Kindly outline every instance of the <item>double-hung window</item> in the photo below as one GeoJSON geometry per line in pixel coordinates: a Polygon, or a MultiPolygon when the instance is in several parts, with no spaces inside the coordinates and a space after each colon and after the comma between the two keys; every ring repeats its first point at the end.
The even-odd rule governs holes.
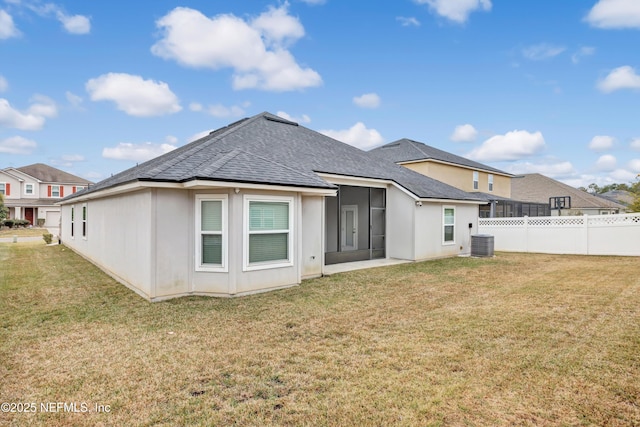
{"type": "Polygon", "coordinates": [[[289,266],[293,265],[293,198],[289,197],[261,196],[244,196],[244,231],[245,235],[244,254],[244,271],[289,266]]]}
{"type": "Polygon", "coordinates": [[[477,171],[473,171],[473,188],[474,190],[478,190],[479,188],[479,172],[477,171]]]}
{"type": "Polygon", "coordinates": [[[9,195],[9,189],[10,185],[7,183],[0,183],[0,194],[7,196],[9,195]]]}
{"type": "Polygon", "coordinates": [[[227,195],[203,194],[196,196],[196,265],[195,267],[197,271],[218,271],[223,272],[227,271],[227,195]]]}
{"type": "Polygon", "coordinates": [[[493,174],[489,174],[488,177],[488,188],[489,192],[492,192],[493,190],[494,179],[493,174]]]}
{"type": "Polygon", "coordinates": [[[75,211],[75,206],[71,206],[71,216],[70,233],[72,238],[74,238],[74,229],[75,211]]]}
{"type": "Polygon", "coordinates": [[[82,205],[82,235],[83,239],[86,239],[88,230],[87,231],[88,212],[88,208],[86,203],[82,205]]]}
{"type": "Polygon", "coordinates": [[[443,206],[443,244],[455,244],[455,208],[450,206],[443,206]]]}
{"type": "Polygon", "coordinates": [[[25,195],[33,195],[34,193],[34,184],[32,183],[26,183],[25,186],[25,195]]]}

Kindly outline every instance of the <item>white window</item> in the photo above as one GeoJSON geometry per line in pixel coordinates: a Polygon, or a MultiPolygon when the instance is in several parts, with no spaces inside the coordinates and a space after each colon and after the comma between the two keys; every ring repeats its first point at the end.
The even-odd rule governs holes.
{"type": "Polygon", "coordinates": [[[51,197],[61,197],[61,193],[60,186],[58,185],[52,185],[51,188],[51,197]]]}
{"type": "Polygon", "coordinates": [[[455,208],[450,206],[443,206],[443,244],[455,244],[455,208]]]}
{"type": "Polygon", "coordinates": [[[490,193],[491,191],[492,193],[493,189],[494,178],[492,174],[489,174],[488,177],[488,189],[490,193]]]}
{"type": "Polygon", "coordinates": [[[293,197],[257,196],[245,196],[244,201],[244,271],[289,266],[293,266],[293,197]]]}
{"type": "Polygon", "coordinates": [[[73,187],[74,191],[73,191],[74,193],[82,190],[86,187],[83,186],[77,186],[73,187]]]}
{"type": "Polygon", "coordinates": [[[30,183],[26,183],[25,186],[25,194],[28,195],[33,195],[34,193],[34,184],[30,183]]]}
{"type": "Polygon", "coordinates": [[[473,174],[473,188],[474,190],[478,190],[479,186],[479,173],[478,171],[474,171],[473,174]]]}
{"type": "Polygon", "coordinates": [[[227,195],[196,195],[196,263],[195,267],[197,271],[212,271],[227,272],[227,195]]]}
{"type": "Polygon", "coordinates": [[[6,188],[8,186],[4,183],[0,183],[0,194],[4,195],[8,195],[7,194],[6,188]]]}
{"type": "Polygon", "coordinates": [[[72,238],[74,238],[74,228],[75,210],[75,206],[71,206],[71,216],[70,233],[72,238]]]}
{"type": "Polygon", "coordinates": [[[88,230],[87,231],[88,211],[87,205],[85,202],[82,207],[82,235],[83,239],[86,239],[88,230]]]}

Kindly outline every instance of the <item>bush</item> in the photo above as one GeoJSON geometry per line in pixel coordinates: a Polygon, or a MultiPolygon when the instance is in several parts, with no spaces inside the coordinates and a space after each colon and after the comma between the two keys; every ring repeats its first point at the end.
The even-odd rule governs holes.
{"type": "Polygon", "coordinates": [[[13,222],[13,226],[16,227],[26,227],[31,225],[31,224],[28,220],[20,219],[14,219],[13,222]]]}
{"type": "Polygon", "coordinates": [[[43,227],[45,223],[45,219],[43,218],[38,218],[37,221],[37,226],[39,227],[43,227]]]}
{"type": "Polygon", "coordinates": [[[44,233],[43,236],[44,241],[48,244],[51,244],[52,242],[53,235],[49,233],[44,233]]]}
{"type": "Polygon", "coordinates": [[[8,220],[4,220],[4,225],[8,227],[9,228],[13,228],[15,221],[11,219],[6,219],[8,220]]]}

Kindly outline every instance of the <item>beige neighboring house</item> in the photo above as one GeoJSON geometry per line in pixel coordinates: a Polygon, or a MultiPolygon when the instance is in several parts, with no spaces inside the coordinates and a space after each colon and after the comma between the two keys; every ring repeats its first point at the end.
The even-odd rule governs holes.
{"type": "Polygon", "coordinates": [[[551,198],[561,197],[570,198],[570,207],[565,207],[565,209],[551,209],[551,215],[600,215],[624,213],[626,209],[624,205],[607,199],[590,194],[553,179],[540,174],[534,173],[514,177],[512,181],[512,197],[519,200],[528,201],[538,203],[548,203],[551,198]]]}
{"type": "Polygon", "coordinates": [[[46,227],[58,227],[60,220],[60,206],[55,206],[62,198],[75,193],[85,188],[92,183],[90,181],[41,163],[30,165],[16,168],[10,167],[0,170],[0,194],[4,194],[4,204],[9,210],[9,219],[26,219],[33,225],[38,225],[38,219],[46,227]]]}

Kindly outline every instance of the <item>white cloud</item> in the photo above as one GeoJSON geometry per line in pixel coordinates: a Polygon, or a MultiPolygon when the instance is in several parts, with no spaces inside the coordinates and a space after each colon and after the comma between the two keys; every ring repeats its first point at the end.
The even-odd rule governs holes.
{"type": "Polygon", "coordinates": [[[60,11],[56,13],[57,18],[63,25],[66,31],[72,34],[86,34],[90,33],[91,27],[90,18],[82,15],[67,15],[60,11]]]}
{"type": "Polygon", "coordinates": [[[625,169],[616,169],[609,174],[612,179],[610,180],[616,183],[620,183],[635,182],[637,174],[640,169],[635,169],[636,172],[625,169]]]}
{"type": "Polygon", "coordinates": [[[437,14],[457,23],[462,23],[466,22],[469,16],[473,11],[478,10],[490,11],[492,7],[492,4],[490,0],[415,0],[416,3],[421,4],[427,4],[430,10],[435,11],[437,14]]]}
{"type": "Polygon", "coordinates": [[[396,19],[401,25],[406,27],[411,26],[419,27],[422,24],[414,17],[405,17],[400,16],[396,17],[396,19]]]}
{"type": "Polygon", "coordinates": [[[65,91],[65,96],[68,102],[74,107],[79,108],[81,105],[83,101],[82,97],[79,96],[69,91],[65,91]]]}
{"type": "Polygon", "coordinates": [[[319,132],[330,137],[356,147],[365,150],[369,149],[384,142],[383,138],[377,130],[373,129],[367,129],[365,125],[361,122],[358,122],[350,128],[345,130],[320,130],[319,132]]]}
{"type": "Polygon", "coordinates": [[[503,135],[497,135],[492,137],[487,140],[479,147],[470,152],[467,156],[471,159],[479,161],[510,161],[517,160],[531,156],[538,153],[545,148],[545,143],[544,138],[541,132],[531,133],[527,131],[514,130],[503,135]]]}
{"type": "Polygon", "coordinates": [[[204,106],[203,108],[202,104],[195,102],[193,102],[189,104],[189,108],[190,110],[195,112],[199,112],[203,111],[204,106]]]}
{"type": "Polygon", "coordinates": [[[321,5],[325,3],[327,1],[325,0],[301,0],[301,1],[310,5],[321,5]]]}
{"type": "Polygon", "coordinates": [[[13,108],[7,99],[0,98],[0,126],[23,130],[40,130],[44,125],[47,118],[55,117],[57,114],[57,105],[50,99],[41,95],[35,95],[32,99],[32,103],[26,112],[21,112],[13,108]]]}
{"type": "Polygon", "coordinates": [[[599,171],[608,172],[613,171],[616,167],[617,163],[617,159],[612,155],[601,155],[596,162],[596,167],[599,171]]]}
{"type": "Polygon", "coordinates": [[[0,77],[0,93],[5,92],[8,88],[8,83],[6,79],[1,74],[0,77]]]}
{"type": "Polygon", "coordinates": [[[613,70],[603,79],[598,82],[597,86],[599,90],[605,93],[610,93],[617,90],[624,89],[640,89],[640,75],[636,74],[635,69],[629,66],[622,66],[613,70]]]}
{"type": "Polygon", "coordinates": [[[215,104],[207,107],[205,111],[212,116],[219,118],[236,117],[242,116],[245,114],[245,110],[241,107],[236,105],[228,107],[221,104],[215,104]]]}
{"type": "Polygon", "coordinates": [[[566,48],[561,46],[557,46],[545,43],[534,45],[524,48],[522,51],[523,56],[529,60],[536,61],[548,59],[556,56],[560,54],[566,50],[566,48]]]}
{"type": "Polygon", "coordinates": [[[588,146],[590,150],[597,151],[603,151],[612,148],[615,141],[614,137],[603,135],[599,135],[593,137],[588,146]]]}
{"type": "Polygon", "coordinates": [[[640,3],[636,0],[601,0],[594,5],[585,18],[586,21],[592,26],[605,29],[640,28],[640,3]]]}
{"type": "Polygon", "coordinates": [[[167,143],[157,144],[149,142],[139,144],[127,143],[120,143],[114,147],[105,147],[102,152],[102,156],[109,159],[128,160],[139,162],[146,161],[171,151],[177,148],[175,145],[167,143]]]}
{"type": "Polygon", "coordinates": [[[188,138],[188,142],[192,142],[204,137],[210,134],[213,130],[214,129],[208,129],[210,130],[205,130],[197,133],[188,138]]]}
{"type": "Polygon", "coordinates": [[[374,109],[379,107],[381,103],[380,97],[375,93],[367,93],[353,98],[353,103],[358,106],[362,108],[367,108],[374,109]]]}
{"type": "Polygon", "coordinates": [[[86,160],[84,156],[76,154],[72,155],[63,155],[58,159],[50,159],[50,163],[55,166],[60,167],[65,167],[69,168],[73,167],[75,163],[79,162],[83,162],[86,160]]]}
{"type": "Polygon", "coordinates": [[[0,9],[0,40],[7,39],[20,36],[20,32],[15,26],[12,16],[5,11],[0,9]]]}
{"type": "Polygon", "coordinates": [[[454,131],[450,137],[450,140],[457,142],[471,142],[475,141],[478,133],[476,129],[470,124],[460,125],[455,127],[454,131]]]}
{"type": "Polygon", "coordinates": [[[85,87],[93,101],[107,100],[115,102],[118,109],[132,116],[143,117],[156,116],[175,113],[181,110],[177,96],[171,91],[167,83],[144,79],[140,76],[121,73],[108,73],[87,81],[85,87]]]}
{"type": "Polygon", "coordinates": [[[640,173],[640,159],[633,159],[629,162],[628,166],[635,175],[636,173],[636,175],[640,173]]]}
{"type": "Polygon", "coordinates": [[[304,114],[299,118],[294,117],[283,111],[277,111],[276,115],[290,121],[298,123],[310,123],[311,121],[310,117],[308,115],[304,114]]]}
{"type": "Polygon", "coordinates": [[[640,138],[635,138],[631,141],[630,146],[630,148],[637,151],[640,151],[640,138]]]}
{"type": "Polygon", "coordinates": [[[208,18],[200,12],[191,8],[179,7],[174,9],[155,23],[162,33],[162,38],[151,47],[151,52],[155,55],[168,60],[174,60],[180,64],[188,67],[217,69],[228,68],[233,69],[233,88],[238,89],[259,89],[273,91],[284,91],[297,90],[321,85],[322,80],[319,74],[311,68],[302,68],[286,48],[304,35],[304,29],[297,19],[287,14],[288,2],[277,8],[271,8],[252,21],[247,21],[230,14],[224,14],[208,18]]]}
{"type": "Polygon", "coordinates": [[[20,136],[15,136],[6,139],[0,140],[0,153],[15,154],[27,155],[32,153],[37,147],[37,142],[24,138],[20,136]]]}
{"type": "Polygon", "coordinates": [[[581,60],[583,58],[587,56],[590,56],[594,54],[596,50],[594,47],[584,46],[577,51],[572,55],[571,59],[574,64],[578,64],[581,60]]]}

